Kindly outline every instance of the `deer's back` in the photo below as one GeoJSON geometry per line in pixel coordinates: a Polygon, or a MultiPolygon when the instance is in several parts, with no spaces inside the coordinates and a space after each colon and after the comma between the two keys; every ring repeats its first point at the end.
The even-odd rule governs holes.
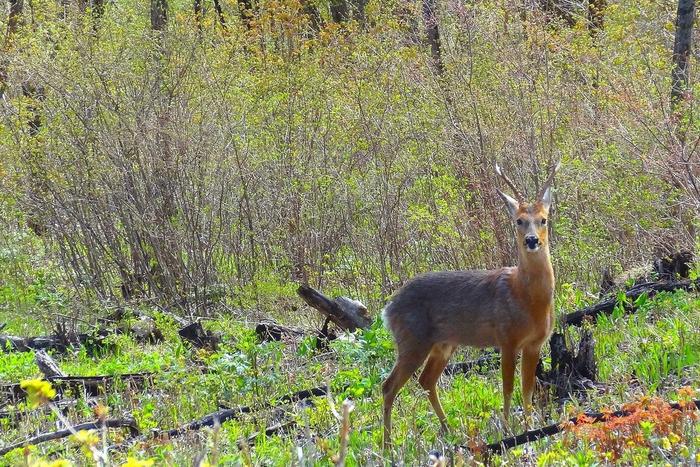
{"type": "Polygon", "coordinates": [[[422,274],[414,278],[398,291],[384,310],[385,322],[394,335],[399,346],[405,341],[417,340],[426,344],[442,342],[480,347],[497,346],[510,330],[529,326],[528,316],[519,310],[510,291],[510,283],[513,268],[504,268],[495,270],[445,271],[422,274]]]}

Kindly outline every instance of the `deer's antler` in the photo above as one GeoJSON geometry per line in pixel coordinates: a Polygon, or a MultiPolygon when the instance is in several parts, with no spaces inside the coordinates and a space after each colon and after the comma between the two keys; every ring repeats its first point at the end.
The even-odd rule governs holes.
{"type": "Polygon", "coordinates": [[[500,166],[497,163],[495,166],[496,173],[505,181],[505,183],[509,186],[512,191],[518,202],[523,202],[524,198],[513,182],[503,173],[500,166]]]}
{"type": "Polygon", "coordinates": [[[561,161],[558,161],[550,172],[548,177],[545,182],[541,187],[536,199],[538,200],[542,198],[547,189],[551,186],[553,180],[556,173],[559,169],[561,165],[561,161]]]}

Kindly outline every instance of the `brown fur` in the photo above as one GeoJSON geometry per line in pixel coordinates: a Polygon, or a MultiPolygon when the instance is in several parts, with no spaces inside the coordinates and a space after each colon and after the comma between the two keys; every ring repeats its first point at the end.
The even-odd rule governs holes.
{"type": "Polygon", "coordinates": [[[509,267],[488,271],[447,271],[424,274],[416,277],[399,290],[384,310],[385,323],[393,334],[397,349],[397,361],[383,385],[384,447],[388,448],[391,438],[391,410],[398,391],[427,359],[427,361],[418,381],[426,391],[443,430],[447,429],[445,416],[437,394],[437,382],[456,346],[500,347],[504,402],[504,417],[508,418],[517,356],[522,352],[522,385],[524,409],[530,411],[535,380],[535,371],[541,347],[552,332],[554,276],[550,260],[547,224],[541,224],[548,214],[550,194],[548,189],[542,201],[533,204],[520,202],[501,194],[515,223],[519,248],[519,263],[517,267],[509,267]],[[529,252],[524,238],[534,235],[539,239],[539,249],[529,252]]]}

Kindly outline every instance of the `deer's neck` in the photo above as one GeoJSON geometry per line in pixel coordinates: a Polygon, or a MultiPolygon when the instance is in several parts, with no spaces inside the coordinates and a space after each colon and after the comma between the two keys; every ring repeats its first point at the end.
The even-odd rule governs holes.
{"type": "Polygon", "coordinates": [[[521,250],[519,253],[519,262],[514,279],[514,284],[518,295],[524,304],[534,313],[550,313],[554,289],[554,275],[549,252],[548,246],[544,246],[540,251],[533,253],[521,250]]]}

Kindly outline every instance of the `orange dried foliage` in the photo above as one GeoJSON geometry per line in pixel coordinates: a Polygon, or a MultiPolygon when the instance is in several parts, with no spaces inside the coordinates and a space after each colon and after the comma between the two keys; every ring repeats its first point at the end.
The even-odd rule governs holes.
{"type": "Polygon", "coordinates": [[[694,403],[682,400],[688,391],[685,387],[678,393],[681,395],[680,410],[673,407],[667,402],[659,398],[644,397],[635,402],[624,405],[623,410],[628,414],[620,417],[612,417],[612,411],[603,411],[604,417],[603,422],[593,423],[594,419],[584,414],[578,416],[575,423],[563,423],[563,431],[570,433],[576,438],[586,441],[596,450],[604,454],[611,453],[614,459],[619,459],[626,448],[644,446],[650,447],[650,442],[642,428],[642,422],[651,422],[645,425],[647,430],[651,430],[651,434],[658,436],[666,436],[673,432],[682,436],[682,421],[687,420],[697,420],[697,414],[694,403]]]}

